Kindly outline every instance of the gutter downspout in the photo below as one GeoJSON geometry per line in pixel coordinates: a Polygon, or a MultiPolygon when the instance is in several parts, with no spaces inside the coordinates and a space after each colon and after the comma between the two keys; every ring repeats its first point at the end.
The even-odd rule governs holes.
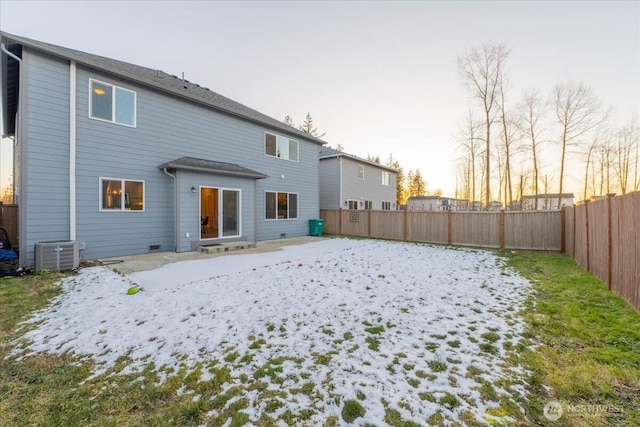
{"type": "Polygon", "coordinates": [[[177,181],[176,176],[168,172],[167,168],[163,168],[163,172],[167,175],[173,179],[174,185],[174,240],[175,244],[174,251],[178,253],[178,223],[177,206],[178,202],[177,185],[177,181]]]}
{"type": "Polygon", "coordinates": [[[76,192],[76,62],[72,60],[70,63],[70,90],[69,94],[70,98],[69,113],[69,199],[69,220],[70,231],[69,240],[74,241],[76,240],[76,192]]]}

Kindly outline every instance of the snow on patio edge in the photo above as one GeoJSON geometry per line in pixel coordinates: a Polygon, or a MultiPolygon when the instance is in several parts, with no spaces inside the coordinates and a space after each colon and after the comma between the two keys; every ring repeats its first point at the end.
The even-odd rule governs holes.
{"type": "MultiPolygon", "coordinates": [[[[123,373],[139,372],[151,362],[161,373],[217,360],[216,368],[229,367],[232,380],[226,384],[223,392],[233,387],[263,384],[228,401],[226,406],[243,397],[250,400],[244,411],[255,421],[265,412],[275,420],[289,410],[293,415],[305,411],[309,422],[317,423],[339,413],[346,400],[357,400],[367,411],[355,424],[383,421],[387,408],[397,411],[403,419],[423,423],[439,411],[445,420],[460,422],[463,414],[471,413],[479,423],[487,420],[502,396],[515,403],[514,393],[524,397],[524,370],[502,365],[508,348],[517,346],[525,325],[517,315],[530,291],[528,282],[515,273],[505,269],[503,260],[487,251],[374,240],[330,239],[261,254],[243,254],[169,264],[151,271],[122,276],[105,267],[86,268],[62,283],[64,292],[29,321],[38,325],[22,337],[29,341],[26,352],[72,353],[93,358],[98,367],[95,375],[103,374],[123,356],[131,358],[123,373]],[[274,406],[273,399],[261,398],[260,390],[283,391],[274,406]],[[495,392],[492,400],[480,391],[489,384],[495,392]],[[127,296],[127,289],[136,283],[143,291],[127,296]],[[501,387],[505,379],[511,386],[508,391],[501,387]]],[[[202,382],[213,375],[203,368],[202,382]]]]}

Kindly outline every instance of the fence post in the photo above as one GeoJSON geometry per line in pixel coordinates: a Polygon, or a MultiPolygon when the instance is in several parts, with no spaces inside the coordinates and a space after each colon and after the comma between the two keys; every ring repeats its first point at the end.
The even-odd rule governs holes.
{"type": "Polygon", "coordinates": [[[590,268],[589,243],[589,227],[588,212],[588,208],[590,201],[591,200],[585,200],[585,235],[586,257],[586,269],[590,274],[591,272],[590,268]]]}
{"type": "Polygon", "coordinates": [[[370,237],[371,237],[371,209],[368,210],[367,225],[367,236],[370,237]]]}
{"type": "Polygon", "coordinates": [[[341,235],[342,235],[342,216],[343,210],[341,207],[338,211],[338,234],[341,235]]]}
{"type": "Polygon", "coordinates": [[[561,253],[566,253],[566,211],[567,207],[563,206],[561,209],[561,253]]]}
{"type": "Polygon", "coordinates": [[[499,239],[500,249],[503,249],[505,246],[505,213],[504,209],[501,209],[499,218],[500,218],[499,239]]]}
{"type": "Polygon", "coordinates": [[[608,289],[611,290],[612,288],[612,214],[611,201],[615,193],[607,193],[607,219],[608,217],[607,226],[608,231],[607,238],[608,249],[607,256],[607,281],[608,289]]]}
{"type": "Polygon", "coordinates": [[[452,243],[452,212],[453,211],[449,210],[447,215],[448,223],[447,235],[448,245],[451,245],[452,243]]]}
{"type": "Polygon", "coordinates": [[[407,241],[408,237],[408,210],[409,209],[405,208],[403,218],[404,219],[403,226],[403,241],[407,241]]]}

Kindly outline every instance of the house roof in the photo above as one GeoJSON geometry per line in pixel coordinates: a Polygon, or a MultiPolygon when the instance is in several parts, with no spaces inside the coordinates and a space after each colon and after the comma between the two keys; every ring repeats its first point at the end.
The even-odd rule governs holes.
{"type": "Polygon", "coordinates": [[[356,161],[362,163],[364,163],[395,173],[399,172],[394,169],[384,165],[378,163],[363,159],[357,156],[345,153],[341,151],[333,149],[326,146],[320,147],[320,160],[332,158],[344,157],[349,158],[356,161]]]}
{"type": "MultiPolygon", "coordinates": [[[[14,35],[4,32],[0,32],[3,42],[12,53],[20,52],[19,46],[24,46],[70,60],[76,61],[76,63],[118,76],[206,106],[222,113],[264,126],[273,130],[277,130],[304,140],[322,145],[327,143],[284,123],[268,116],[199,85],[155,69],[148,68],[88,53],[14,35]]],[[[14,64],[12,69],[18,65],[14,64]]]]}
{"type": "Polygon", "coordinates": [[[158,166],[159,169],[176,170],[183,170],[208,173],[222,175],[260,179],[269,177],[266,175],[235,164],[189,157],[183,157],[158,166]]]}
{"type": "Polygon", "coordinates": [[[574,198],[574,194],[572,193],[561,193],[563,194],[555,193],[548,193],[548,194],[526,195],[522,196],[522,199],[531,199],[552,198],[559,198],[557,197],[566,198],[574,198]]]}

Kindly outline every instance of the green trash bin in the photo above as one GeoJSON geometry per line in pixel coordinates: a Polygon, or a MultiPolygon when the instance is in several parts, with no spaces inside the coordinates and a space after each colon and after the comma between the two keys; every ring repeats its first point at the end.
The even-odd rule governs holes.
{"type": "Polygon", "coordinates": [[[310,219],[309,221],[310,233],[311,236],[322,236],[323,232],[323,228],[324,220],[322,219],[310,219]]]}

